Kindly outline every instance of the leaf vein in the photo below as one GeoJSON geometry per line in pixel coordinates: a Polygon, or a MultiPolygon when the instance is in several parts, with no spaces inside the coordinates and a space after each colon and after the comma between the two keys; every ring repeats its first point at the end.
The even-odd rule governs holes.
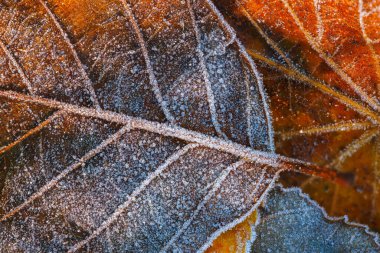
{"type": "Polygon", "coordinates": [[[26,132],[26,133],[19,138],[4,147],[0,148],[0,155],[8,151],[26,139],[34,134],[35,134],[39,132],[46,126],[52,122],[52,121],[63,113],[63,111],[57,111],[59,112],[54,112],[52,115],[42,122],[35,127],[26,132]]]}
{"type": "Polygon", "coordinates": [[[300,136],[315,135],[319,135],[324,133],[353,131],[356,130],[365,130],[374,126],[370,122],[352,121],[342,121],[344,122],[339,122],[337,123],[324,125],[320,126],[316,126],[308,127],[296,130],[284,132],[279,132],[275,134],[279,135],[284,140],[290,139],[294,137],[300,136]]]}
{"type": "MultiPolygon", "coordinates": [[[[154,122],[122,114],[104,110],[97,110],[93,109],[44,98],[35,97],[15,92],[0,90],[0,95],[10,99],[41,104],[54,108],[60,109],[68,112],[87,117],[97,118],[112,122],[128,125],[132,128],[139,129],[165,136],[177,138],[192,143],[196,143],[202,146],[228,153],[255,162],[259,161],[279,170],[287,169],[304,172],[308,174],[320,170],[326,172],[326,169],[307,162],[292,158],[282,156],[275,153],[256,150],[228,140],[210,136],[174,125],[165,123],[154,122]]],[[[331,174],[332,180],[336,175],[331,174]]]]}
{"type": "Polygon", "coordinates": [[[315,41],[313,37],[304,27],[297,15],[294,11],[290,6],[287,0],[281,0],[285,7],[288,11],[299,28],[311,46],[329,66],[340,76],[342,80],[343,80],[359,95],[362,100],[377,111],[379,111],[380,109],[378,102],[376,101],[363,91],[361,87],[353,81],[351,77],[347,73],[343,71],[340,67],[334,60],[327,56],[327,54],[319,47],[317,42],[315,41]]]}
{"type": "Polygon", "coordinates": [[[178,229],[176,234],[172,236],[172,237],[169,241],[160,251],[162,253],[166,252],[178,239],[183,233],[191,224],[207,203],[215,194],[230,173],[235,170],[240,166],[247,162],[243,161],[245,160],[241,160],[229,166],[225,169],[223,171],[220,176],[216,179],[214,184],[212,188],[207,194],[192,213],[189,219],[182,225],[180,229],[178,229]]]}
{"type": "Polygon", "coordinates": [[[40,4],[42,5],[44,9],[59,31],[66,44],[68,45],[76,63],[78,66],[81,74],[85,80],[86,85],[89,90],[91,97],[91,99],[97,109],[100,109],[100,105],[98,100],[94,89],[93,84],[86,71],[81,60],[80,60],[77,52],[74,45],[73,44],[70,40],[67,34],[64,30],[62,26],[55,15],[44,1],[45,0],[39,0],[40,4]]]}
{"type": "Polygon", "coordinates": [[[90,159],[99,153],[105,148],[112,143],[118,140],[124,133],[130,129],[130,125],[126,125],[114,134],[105,140],[99,145],[87,153],[79,159],[79,161],[73,164],[64,170],[57,176],[50,181],[42,187],[25,201],[24,202],[7,213],[0,218],[0,222],[2,222],[9,218],[13,216],[20,211],[25,208],[35,200],[41,197],[48,191],[54,187],[63,179],[69,174],[73,171],[79,168],[90,159]]]}
{"type": "Polygon", "coordinates": [[[366,32],[366,31],[363,18],[364,18],[363,5],[363,0],[357,0],[359,1],[358,6],[359,18],[359,22],[362,34],[363,37],[369,49],[374,62],[375,67],[378,81],[376,85],[377,87],[377,94],[380,95],[380,65],[379,56],[377,55],[375,50],[373,46],[373,42],[369,37],[366,32]]]}
{"type": "Polygon", "coordinates": [[[266,95],[262,78],[256,66],[256,65],[252,59],[248,54],[245,48],[239,40],[238,40],[235,32],[224,18],[223,16],[215,6],[211,0],[205,0],[206,4],[208,4],[212,12],[218,17],[218,21],[227,31],[235,41],[238,47],[240,53],[242,57],[248,62],[248,66],[251,68],[255,75],[257,82],[259,93],[261,97],[262,101],[267,122],[269,145],[270,152],[275,152],[274,139],[274,133],[272,125],[272,119],[269,106],[268,101],[267,95],[266,95]]]}
{"type": "Polygon", "coordinates": [[[74,245],[68,252],[70,253],[79,250],[89,242],[98,236],[113,223],[117,220],[118,217],[124,213],[130,204],[136,200],[136,199],[145,188],[156,178],[173,163],[179,159],[185,154],[191,150],[199,146],[198,144],[189,144],[173,154],[163,163],[147,178],[141,183],[139,187],[134,190],[125,202],[118,207],[112,215],[99,226],[96,230],[92,232],[90,236],[74,245]]]}
{"type": "Polygon", "coordinates": [[[191,0],[187,0],[188,9],[191,17],[193,27],[195,32],[195,36],[197,41],[197,49],[196,47],[197,54],[199,58],[203,77],[206,85],[207,97],[209,107],[211,116],[211,119],[215,129],[219,136],[228,139],[228,138],[225,134],[221,129],[221,126],[219,122],[218,123],[218,118],[215,103],[215,99],[210,80],[209,74],[207,69],[206,62],[204,55],[202,51],[201,46],[200,32],[197,23],[196,25],[196,20],[192,4],[191,5],[191,0]]]}
{"type": "Polygon", "coordinates": [[[249,53],[252,57],[281,72],[283,73],[291,79],[309,84],[324,93],[327,94],[338,101],[351,108],[362,115],[368,118],[372,122],[376,125],[380,123],[380,117],[373,110],[354,100],[350,98],[344,94],[334,89],[319,81],[315,80],[300,72],[294,69],[288,68],[251,50],[250,49],[249,53]]]}
{"type": "Polygon", "coordinates": [[[150,60],[149,55],[146,44],[141,31],[138,25],[130,6],[126,1],[127,0],[120,0],[132,25],[134,31],[136,35],[142,51],[148,73],[149,79],[152,86],[153,91],[157,100],[160,105],[163,112],[165,116],[169,122],[174,123],[175,119],[168,109],[167,102],[164,100],[157,82],[152,65],[150,60]]]}
{"type": "Polygon", "coordinates": [[[18,62],[14,57],[2,40],[0,40],[0,46],[8,58],[12,63],[16,69],[27,88],[30,93],[30,94],[34,95],[34,90],[32,85],[29,79],[24,71],[18,62]]]}

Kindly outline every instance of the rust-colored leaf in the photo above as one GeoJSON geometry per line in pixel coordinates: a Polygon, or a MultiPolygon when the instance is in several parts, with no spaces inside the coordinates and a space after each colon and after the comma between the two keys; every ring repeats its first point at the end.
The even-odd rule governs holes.
{"type": "Polygon", "coordinates": [[[263,76],[264,85],[268,91],[273,118],[275,134],[276,152],[329,167],[346,174],[347,179],[351,181],[350,185],[342,186],[314,178],[288,176],[283,178],[283,183],[287,185],[299,185],[315,199],[324,206],[330,215],[339,216],[347,214],[352,220],[367,224],[376,230],[380,230],[379,193],[380,182],[379,147],[379,108],[380,67],[379,63],[380,45],[380,28],[379,1],[371,1],[277,0],[270,1],[258,0],[227,1],[217,2],[218,6],[236,29],[263,76]]]}

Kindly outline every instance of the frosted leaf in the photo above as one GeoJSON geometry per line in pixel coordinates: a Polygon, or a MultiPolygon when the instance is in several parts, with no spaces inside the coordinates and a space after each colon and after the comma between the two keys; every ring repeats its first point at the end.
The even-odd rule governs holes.
{"type": "Polygon", "coordinates": [[[270,115],[263,85],[255,65],[228,25],[210,1],[85,1],[24,0],[0,2],[0,242],[0,251],[8,252],[125,251],[188,251],[204,250],[220,233],[241,221],[256,208],[281,171],[288,169],[306,169],[310,165],[275,154],[270,115]]]}
{"type": "Polygon", "coordinates": [[[327,216],[326,212],[306,195],[296,188],[285,189],[280,186],[276,186],[271,191],[261,207],[258,210],[259,217],[255,229],[255,240],[251,248],[251,252],[357,252],[379,252],[380,246],[377,235],[368,231],[368,227],[347,221],[347,217],[339,218],[335,218],[327,216]]]}
{"type": "Polygon", "coordinates": [[[12,150],[12,155],[3,157],[5,165],[10,167],[2,190],[0,234],[3,251],[75,251],[86,247],[95,251],[127,250],[134,251],[153,251],[181,249],[194,250],[210,243],[209,239],[222,232],[224,227],[230,226],[253,210],[280,170],[274,167],[246,161],[238,161],[238,157],[230,153],[208,148],[198,144],[187,144],[176,138],[163,136],[159,134],[117,125],[73,115],[57,115],[44,129],[29,140],[29,145],[12,150]],[[58,152],[66,148],[68,152],[58,152]],[[82,157],[77,159],[75,154],[82,157]]]}
{"type": "Polygon", "coordinates": [[[254,64],[247,55],[234,33],[207,1],[118,1],[61,1],[29,0],[1,5],[0,31],[1,59],[0,66],[3,77],[0,81],[0,87],[17,91],[29,90],[29,93],[64,102],[103,109],[156,121],[173,123],[189,129],[224,138],[260,149],[273,151],[273,140],[270,115],[262,82],[254,64]]]}
{"type": "Polygon", "coordinates": [[[0,99],[0,133],[1,131],[0,140],[0,153],[4,153],[3,147],[5,148],[6,145],[15,141],[21,137],[28,132],[28,130],[38,125],[46,119],[54,110],[54,109],[39,105],[28,105],[22,102],[18,102],[2,97],[0,99]]]}

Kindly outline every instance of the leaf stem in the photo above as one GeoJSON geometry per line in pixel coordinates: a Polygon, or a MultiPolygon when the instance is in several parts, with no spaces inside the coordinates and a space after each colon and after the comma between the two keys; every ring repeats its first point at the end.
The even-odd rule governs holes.
{"type": "Polygon", "coordinates": [[[308,166],[285,163],[284,166],[285,167],[284,171],[299,173],[315,177],[318,177],[328,181],[332,182],[337,185],[339,185],[346,186],[351,184],[350,181],[349,175],[332,169],[329,167],[320,166],[313,164],[308,164],[308,166]]]}

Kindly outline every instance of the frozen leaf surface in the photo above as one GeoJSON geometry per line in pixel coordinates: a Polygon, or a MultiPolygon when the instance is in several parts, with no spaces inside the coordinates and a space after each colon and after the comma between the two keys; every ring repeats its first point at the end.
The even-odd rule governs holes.
{"type": "Polygon", "coordinates": [[[260,202],[280,171],[288,169],[310,170],[307,164],[275,154],[269,109],[261,78],[253,61],[210,1],[101,1],[10,0],[0,2],[0,246],[2,252],[119,252],[204,251],[219,234],[246,218],[260,202]]]}
{"type": "Polygon", "coordinates": [[[357,252],[379,252],[380,248],[377,235],[367,232],[368,228],[357,224],[348,222],[347,217],[341,218],[332,218],[328,216],[325,211],[321,208],[305,194],[301,193],[300,189],[294,188],[285,189],[280,186],[276,186],[271,191],[261,207],[258,210],[258,220],[255,229],[256,237],[250,252],[357,252]]]}
{"type": "Polygon", "coordinates": [[[0,81],[0,87],[19,91],[76,105],[93,107],[162,122],[168,122],[211,135],[218,136],[261,149],[273,150],[273,144],[269,112],[262,83],[254,64],[237,40],[234,33],[218,16],[206,1],[167,1],[163,2],[149,1],[52,1],[32,0],[28,1],[10,1],[1,3],[0,35],[2,77],[0,81]]]}

